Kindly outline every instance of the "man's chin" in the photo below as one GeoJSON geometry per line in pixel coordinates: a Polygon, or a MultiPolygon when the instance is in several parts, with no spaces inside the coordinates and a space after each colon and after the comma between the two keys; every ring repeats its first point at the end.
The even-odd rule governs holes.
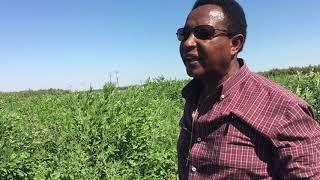
{"type": "Polygon", "coordinates": [[[196,72],[190,72],[188,71],[187,73],[189,77],[191,77],[195,79],[202,79],[204,77],[204,73],[196,72]]]}

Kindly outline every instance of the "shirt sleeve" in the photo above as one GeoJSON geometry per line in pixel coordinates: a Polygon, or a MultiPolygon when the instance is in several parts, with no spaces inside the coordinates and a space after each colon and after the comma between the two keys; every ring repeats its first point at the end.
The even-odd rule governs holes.
{"type": "Polygon", "coordinates": [[[284,179],[320,179],[320,124],[316,120],[312,108],[306,104],[299,103],[295,103],[287,106],[287,110],[275,131],[274,135],[272,140],[276,147],[274,152],[273,165],[273,169],[276,173],[279,178],[284,179]]]}

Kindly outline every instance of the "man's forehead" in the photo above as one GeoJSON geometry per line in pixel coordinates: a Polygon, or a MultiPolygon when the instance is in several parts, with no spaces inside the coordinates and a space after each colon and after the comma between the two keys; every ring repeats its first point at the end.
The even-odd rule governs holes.
{"type": "Polygon", "coordinates": [[[197,24],[195,25],[205,24],[216,25],[216,24],[221,22],[224,21],[225,16],[222,10],[219,6],[213,5],[205,5],[197,8],[190,12],[190,14],[188,15],[186,23],[189,24],[197,24]]]}
{"type": "Polygon", "coordinates": [[[222,11],[219,11],[213,10],[209,12],[210,21],[214,21],[216,22],[223,21],[224,19],[224,15],[222,11]]]}

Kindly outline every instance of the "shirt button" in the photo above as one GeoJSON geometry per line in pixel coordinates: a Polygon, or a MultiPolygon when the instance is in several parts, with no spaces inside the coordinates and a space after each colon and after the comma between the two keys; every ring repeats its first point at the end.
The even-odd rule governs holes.
{"type": "Polygon", "coordinates": [[[202,141],[201,137],[198,137],[197,140],[199,142],[201,142],[202,141]]]}
{"type": "Polygon", "coordinates": [[[196,167],[192,166],[191,170],[193,171],[191,172],[196,172],[197,168],[196,170],[196,167]]]}
{"type": "Polygon", "coordinates": [[[225,96],[223,93],[220,97],[220,100],[222,100],[226,97],[225,96]]]}

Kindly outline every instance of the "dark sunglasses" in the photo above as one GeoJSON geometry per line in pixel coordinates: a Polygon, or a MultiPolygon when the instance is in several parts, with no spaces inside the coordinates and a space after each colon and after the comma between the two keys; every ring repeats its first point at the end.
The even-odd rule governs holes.
{"type": "Polygon", "coordinates": [[[216,29],[213,27],[209,25],[200,25],[190,29],[192,28],[179,28],[177,31],[177,37],[179,41],[185,41],[190,35],[193,31],[194,36],[198,39],[205,40],[209,40],[215,37],[220,36],[228,36],[229,38],[233,36],[233,34],[228,32],[227,31],[227,30],[220,29],[216,29]],[[216,30],[218,30],[224,32],[223,34],[216,34],[216,30]]]}

